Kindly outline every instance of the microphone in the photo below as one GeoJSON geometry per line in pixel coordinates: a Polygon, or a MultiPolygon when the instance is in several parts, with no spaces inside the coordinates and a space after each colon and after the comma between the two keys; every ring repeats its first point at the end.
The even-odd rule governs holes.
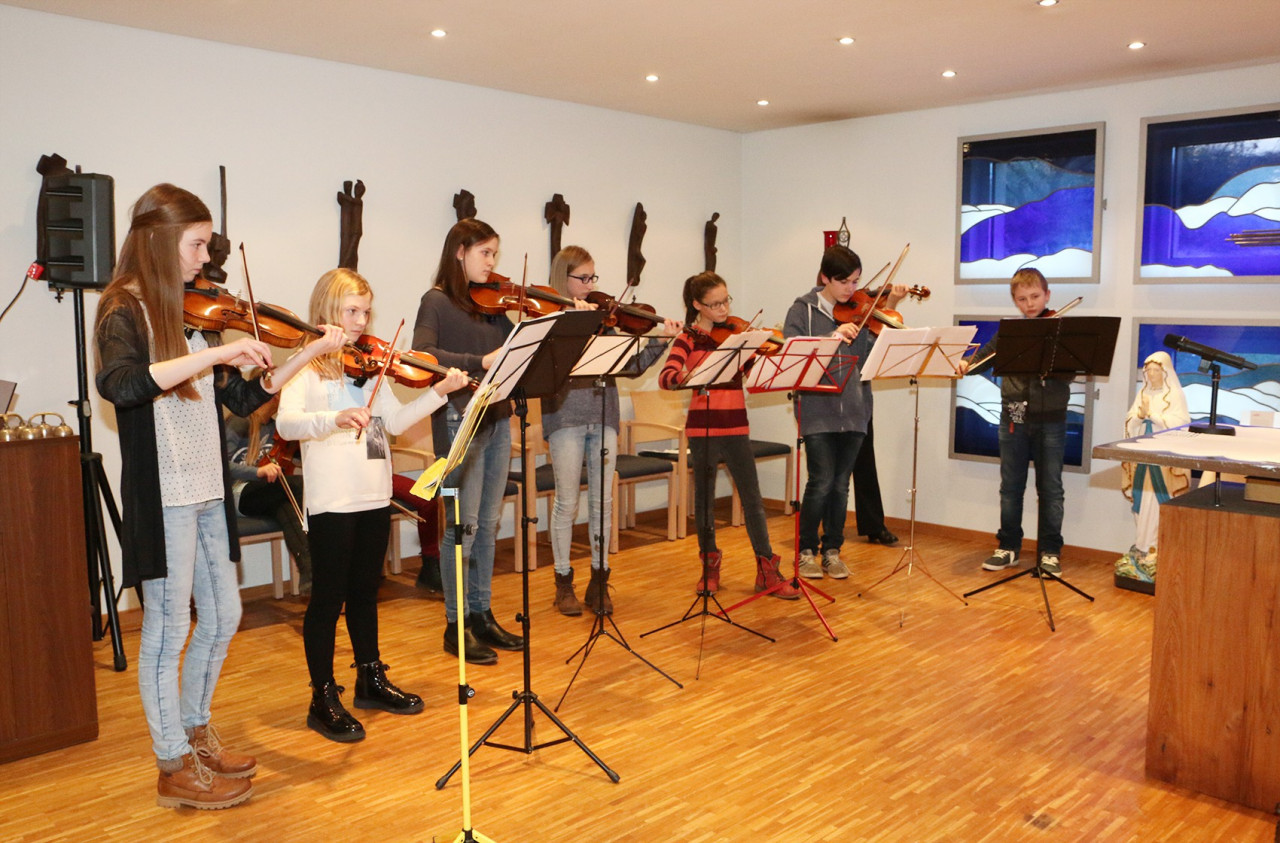
{"type": "Polygon", "coordinates": [[[1167,334],[1163,344],[1167,347],[1178,351],[1182,351],[1199,356],[1206,362],[1219,362],[1240,369],[1252,370],[1257,368],[1256,364],[1236,355],[1195,342],[1183,336],[1167,334]]]}

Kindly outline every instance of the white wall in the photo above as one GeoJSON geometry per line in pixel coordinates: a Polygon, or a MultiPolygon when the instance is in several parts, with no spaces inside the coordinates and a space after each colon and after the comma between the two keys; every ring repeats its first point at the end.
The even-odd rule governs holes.
{"type": "MultiPolygon", "coordinates": [[[[573,208],[563,242],[584,244],[595,254],[603,290],[621,292],[633,206],[640,200],[648,213],[642,298],[664,312],[679,313],[679,284],[703,265],[703,224],[713,211],[720,211],[720,262],[729,275],[739,274],[741,136],[721,131],[392,73],[122,28],[0,6],[0,292],[7,304],[35,253],[36,163],[42,154],[58,152],[71,163],[115,178],[117,242],[124,237],[130,204],[154,182],[170,181],[195,191],[218,214],[218,164],[228,166],[229,238],[246,244],[256,297],[303,313],[314,281],[338,260],[339,210],[335,197],[344,180],[362,178],[367,187],[359,267],[376,288],[374,331],[388,340],[403,317],[410,332],[419,297],[428,287],[445,233],[454,220],[452,196],[463,187],[475,194],[479,214],[504,237],[499,271],[519,279],[527,250],[530,280],[544,280],[550,258],[543,204],[560,191],[573,208]]],[[[71,300],[58,304],[46,284],[33,282],[0,325],[0,378],[20,382],[16,412],[64,411],[76,392],[75,343],[71,300]]],[[[119,454],[112,410],[92,389],[94,443],[118,489],[119,454]]],[[[245,585],[269,581],[268,554],[261,546],[249,549],[245,585]]],[[[234,288],[240,276],[237,254],[227,264],[234,288]]],[[[90,324],[98,295],[85,295],[90,324]]]]}
{"type": "MultiPolygon", "coordinates": [[[[1275,318],[1277,310],[1277,285],[1134,284],[1141,118],[1274,103],[1280,99],[1280,64],[1260,67],[902,114],[753,134],[745,138],[743,161],[743,278],[751,289],[782,288],[765,312],[779,320],[792,300],[813,282],[820,256],[822,230],[834,228],[847,215],[853,243],[870,275],[912,243],[898,280],[930,286],[934,295],[924,304],[903,303],[904,317],[913,325],[950,325],[954,314],[1014,315],[1006,285],[954,285],[957,139],[964,136],[1106,121],[1101,285],[1053,285],[1052,303],[1061,305],[1080,294],[1086,298],[1076,313],[1123,316],[1112,377],[1099,382],[1093,429],[1095,444],[1121,438],[1132,382],[1127,369],[1135,317],[1275,318]]],[[[951,391],[944,385],[926,384],[920,398],[921,412],[917,517],[922,521],[992,531],[998,526],[998,466],[946,458],[951,391]]],[[[1132,521],[1119,490],[1119,464],[1098,460],[1089,476],[1066,473],[1067,510],[1064,534],[1068,544],[1121,551],[1133,543],[1132,521]]],[[[888,515],[907,518],[914,397],[905,383],[876,385],[877,462],[888,515]]],[[[752,415],[753,434],[773,438],[794,437],[794,424],[786,405],[771,401],[766,412],[752,415]]],[[[1036,533],[1034,498],[1029,493],[1024,526],[1029,537],[1036,533]]]]}

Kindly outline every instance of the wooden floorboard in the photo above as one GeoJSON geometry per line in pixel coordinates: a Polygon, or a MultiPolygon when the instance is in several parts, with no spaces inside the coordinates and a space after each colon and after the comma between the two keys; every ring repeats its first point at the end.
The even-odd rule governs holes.
{"type": "MultiPolygon", "coordinates": [[[[1027,577],[972,598],[966,606],[914,569],[857,596],[903,559],[903,548],[847,544],[852,579],[816,583],[838,599],[822,609],[840,640],[830,641],[808,604],[764,598],[733,613],[734,621],[777,639],[775,644],[716,620],[690,621],[641,639],[641,633],[680,618],[694,600],[696,538],[666,543],[664,525],[652,519],[624,535],[612,578],[617,628],[636,651],[684,684],[680,690],[607,637],[599,640],[558,715],[622,780],[614,785],[583,751],[570,742],[527,753],[483,747],[471,759],[472,826],[495,841],[635,841],[645,843],[780,840],[831,841],[1272,841],[1276,818],[1145,778],[1143,770],[1152,598],[1113,588],[1109,564],[1064,556],[1065,578],[1096,597],[1092,604],[1054,583],[1048,588],[1057,631],[1049,631],[1037,581],[1027,577]]],[[[370,735],[363,743],[339,746],[304,727],[308,695],[298,598],[252,600],[230,652],[213,713],[226,742],[260,758],[251,802],[226,811],[165,810],[154,806],[155,772],[136,687],[137,632],[125,634],[130,670],[114,673],[108,640],[95,645],[101,735],[97,741],[0,766],[0,840],[308,840],[452,841],[463,821],[460,775],[439,792],[433,785],[459,757],[456,662],[442,653],[443,606],[413,588],[416,560],[386,582],[381,603],[382,649],[393,681],[426,697],[426,712],[410,717],[357,711],[370,735]]],[[[552,608],[553,580],[549,563],[531,574],[533,691],[554,707],[573,673],[566,660],[587,638],[591,618],[564,619],[552,608]]],[[[979,568],[990,542],[922,535],[915,560],[956,593],[994,580],[979,568]]],[[[522,682],[521,660],[505,653],[497,666],[471,669],[475,697],[466,710],[473,740],[505,711],[522,682]]],[[[724,606],[752,593],[753,572],[744,530],[722,528],[724,606]]],[[[506,622],[520,607],[521,577],[505,573],[494,578],[494,609],[506,622]]],[[[350,649],[340,625],[336,673],[351,695],[350,649]]],[[[504,744],[525,745],[522,710],[493,737],[504,744]]],[[[777,548],[790,547],[793,521],[776,515],[769,522],[777,548]]],[[[562,736],[544,715],[534,713],[534,744],[562,736]]],[[[580,584],[585,581],[585,547],[578,546],[580,584]]]]}

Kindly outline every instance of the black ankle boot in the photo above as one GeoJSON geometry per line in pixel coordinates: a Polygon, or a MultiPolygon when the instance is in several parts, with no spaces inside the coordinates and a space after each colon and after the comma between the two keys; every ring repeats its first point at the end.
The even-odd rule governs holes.
{"type": "MultiPolygon", "coordinates": [[[[469,664],[482,665],[489,665],[496,664],[498,660],[497,653],[477,639],[469,624],[464,624],[465,661],[469,664]]],[[[448,623],[444,633],[443,647],[445,652],[456,657],[458,653],[457,623],[448,623]]]]}
{"type": "Polygon", "coordinates": [[[364,739],[366,733],[361,723],[348,713],[338,697],[343,689],[330,679],[319,688],[314,687],[306,725],[328,739],[339,742],[352,742],[364,739]]]}
{"type": "Polygon", "coordinates": [[[365,664],[353,664],[357,671],[354,699],[354,706],[363,709],[378,709],[398,714],[416,714],[422,712],[424,707],[423,700],[417,695],[404,692],[389,681],[386,675],[387,664],[378,661],[365,664]]]}
{"type": "Polygon", "coordinates": [[[421,568],[415,582],[417,587],[428,592],[433,596],[439,595],[443,596],[442,578],[439,566],[439,559],[425,556],[424,555],[421,568]]]}
{"type": "Polygon", "coordinates": [[[468,618],[468,625],[480,641],[498,649],[510,651],[521,651],[524,647],[524,638],[507,632],[498,624],[491,609],[478,614],[471,614],[468,618]]]}

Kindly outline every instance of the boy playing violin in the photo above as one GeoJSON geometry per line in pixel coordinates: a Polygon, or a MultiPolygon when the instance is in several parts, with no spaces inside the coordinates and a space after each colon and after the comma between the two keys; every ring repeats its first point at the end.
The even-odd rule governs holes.
{"type": "MultiPolygon", "coordinates": [[[[1038,505],[1038,548],[1040,569],[1054,575],[1061,573],[1060,555],[1063,542],[1064,492],[1062,477],[1065,447],[1066,415],[1070,390],[1070,378],[1038,378],[1027,375],[1006,375],[1001,378],[1002,409],[999,430],[1000,471],[1000,527],[997,533],[998,547],[982,566],[987,571],[998,571],[1017,566],[1023,537],[1022,514],[1029,462],[1035,462],[1038,505]]],[[[1024,318],[1046,316],[1050,294],[1045,276],[1037,269],[1025,268],[1015,272],[1010,285],[1012,299],[1024,318]]],[[[970,360],[959,364],[960,375],[981,371],[992,366],[998,338],[993,336],[970,360]]]]}
{"type": "MultiPolygon", "coordinates": [[[[871,384],[862,381],[858,361],[870,351],[874,335],[868,326],[874,314],[856,322],[840,322],[835,315],[836,307],[853,301],[863,269],[859,256],[847,247],[836,245],[824,250],[816,287],[796,299],[788,311],[783,328],[784,336],[840,336],[843,341],[832,361],[832,376],[837,382],[849,375],[840,393],[797,392],[796,415],[805,450],[808,478],[802,498],[799,531],[801,577],[846,579],[850,572],[839,556],[843,542],[851,474],[873,413],[871,384]]],[[[907,295],[907,287],[897,284],[875,300],[877,309],[892,309],[907,295]]]]}

